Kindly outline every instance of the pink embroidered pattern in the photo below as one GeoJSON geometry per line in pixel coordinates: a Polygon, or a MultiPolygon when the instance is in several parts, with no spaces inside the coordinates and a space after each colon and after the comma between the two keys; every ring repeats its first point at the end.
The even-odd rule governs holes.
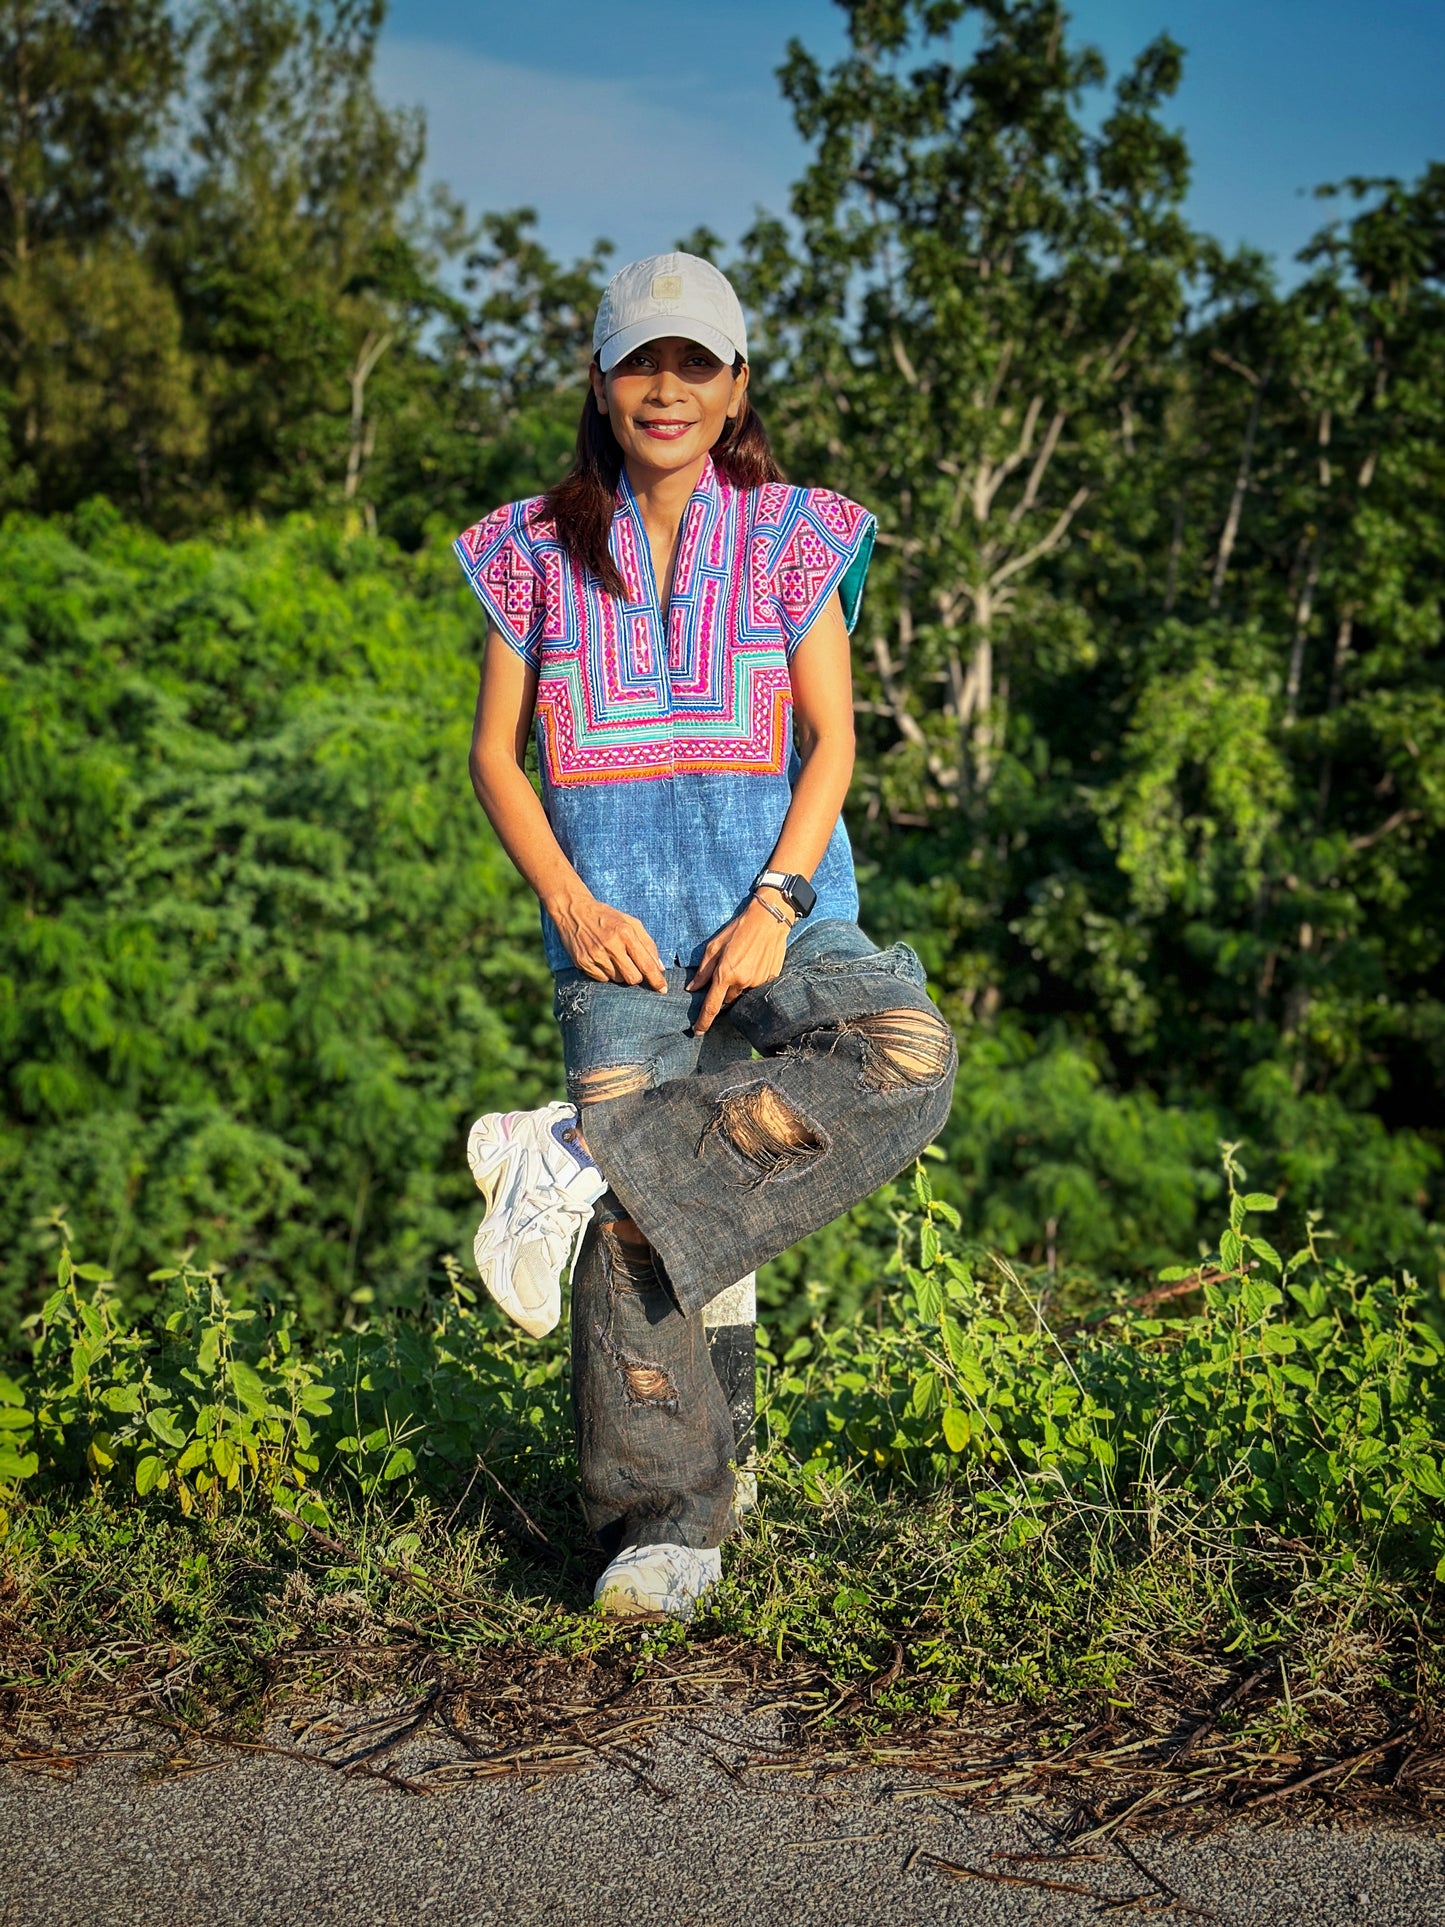
{"type": "Polygon", "coordinates": [[[510,635],[522,643],[534,630],[542,585],[541,572],[514,532],[512,510],[503,507],[458,537],[458,547],[478,594],[482,595],[490,613],[510,635]]]}
{"type": "Polygon", "coordinates": [[[628,593],[619,601],[571,565],[536,499],[496,511],[460,537],[455,546],[475,590],[500,629],[538,673],[535,711],[545,780],[556,787],[726,772],[781,773],[791,748],[791,682],[787,656],[847,569],[871,544],[873,519],[863,508],[829,491],[772,484],[740,492],[719,478],[709,462],[683,516],[666,627],[661,624],[645,531],[627,483],[620,487],[611,548],[628,593]]]}

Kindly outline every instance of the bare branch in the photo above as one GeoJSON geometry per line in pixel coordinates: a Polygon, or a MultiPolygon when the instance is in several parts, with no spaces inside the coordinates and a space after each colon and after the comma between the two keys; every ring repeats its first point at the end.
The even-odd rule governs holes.
{"type": "MultiPolygon", "coordinates": [[[[1333,715],[1341,700],[1345,666],[1352,648],[1354,610],[1347,607],[1341,617],[1336,634],[1326,712],[1327,717],[1333,715]]],[[[1327,754],[1322,761],[1316,804],[1316,830],[1323,826],[1329,801],[1333,770],[1333,757],[1327,754]]]]}
{"type": "Polygon", "coordinates": [[[1050,529],[1040,541],[1002,565],[991,577],[988,586],[991,591],[997,590],[1000,585],[1055,549],[1062,541],[1079,510],[1089,498],[1091,492],[1087,487],[1081,486],[1058,516],[1050,529]]]}
{"type": "Polygon", "coordinates": [[[1016,348],[1016,343],[1011,337],[1003,345],[993,377],[982,402],[982,407],[990,412],[996,404],[1016,348]]]}
{"type": "Polygon", "coordinates": [[[1296,607],[1294,631],[1287,677],[1284,723],[1286,727],[1292,726],[1296,718],[1304,655],[1308,630],[1312,615],[1313,599],[1319,576],[1321,551],[1320,535],[1316,533],[1311,545],[1304,580],[1296,607]]]}
{"type": "Polygon", "coordinates": [[[1401,809],[1396,811],[1373,831],[1353,837],[1349,841],[1349,846],[1352,850],[1361,851],[1366,850],[1405,824],[1419,819],[1422,813],[1418,808],[1401,809]]]}
{"type": "Polygon", "coordinates": [[[1112,380],[1122,361],[1138,335],[1138,324],[1131,324],[1126,330],[1115,347],[1106,358],[1100,372],[1105,380],[1112,380]]]}
{"type": "Polygon", "coordinates": [[[351,432],[343,497],[348,501],[353,500],[357,492],[362,468],[374,445],[374,423],[368,435],[364,418],[366,382],[395,337],[389,333],[379,335],[369,330],[364,338],[350,377],[351,397],[351,432]]]}
{"type": "Polygon", "coordinates": [[[1210,350],[1211,358],[1239,375],[1253,386],[1257,386],[1262,378],[1255,371],[1217,347],[1210,350]]]}
{"type": "Polygon", "coordinates": [[[905,697],[898,687],[896,672],[885,637],[876,634],[873,638],[873,652],[885,698],[885,710],[905,740],[923,752],[929,773],[941,788],[953,788],[958,782],[957,772],[948,770],[929,746],[922,728],[907,707],[905,697]]]}
{"type": "Polygon", "coordinates": [[[981,523],[987,519],[1000,486],[1027,458],[1032,445],[1042,407],[1042,397],[1036,394],[1028,405],[1018,441],[1013,451],[991,470],[981,463],[974,485],[972,496],[975,519],[981,523]]]}
{"type": "Polygon", "coordinates": [[[1212,575],[1208,608],[1217,609],[1239,527],[1243,502],[1248,485],[1263,395],[1270,372],[1268,366],[1258,378],[1216,351],[1216,355],[1251,381],[1253,390],[1240,460],[1212,575]]]}
{"type": "Polygon", "coordinates": [[[1028,478],[1023,494],[1008,518],[1008,526],[1013,529],[1034,505],[1041,482],[1054,453],[1067,418],[1063,411],[1059,411],[1053,416],[1028,478]]]}

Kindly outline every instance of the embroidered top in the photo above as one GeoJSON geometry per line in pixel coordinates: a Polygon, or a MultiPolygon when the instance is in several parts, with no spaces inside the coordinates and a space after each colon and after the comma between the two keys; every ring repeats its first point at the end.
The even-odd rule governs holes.
{"type": "MultiPolygon", "coordinates": [[[[624,472],[609,543],[627,592],[619,599],[571,561],[536,497],[499,508],[457,538],[455,550],[494,627],[537,674],[535,724],[544,808],[562,850],[594,896],[640,919],[667,965],[694,965],[712,935],[737,912],[777,842],[800,765],[792,740],[789,658],[835,588],[849,629],[855,625],[877,524],[870,513],[833,491],[774,484],[738,491],[707,460],[682,518],[666,625],[640,510],[624,472]]],[[[812,881],[818,898],[812,917],[857,918],[858,901],[850,847],[841,817],[812,881]]],[[[572,962],[545,910],[543,932],[548,963],[555,971],[572,962]]]]}

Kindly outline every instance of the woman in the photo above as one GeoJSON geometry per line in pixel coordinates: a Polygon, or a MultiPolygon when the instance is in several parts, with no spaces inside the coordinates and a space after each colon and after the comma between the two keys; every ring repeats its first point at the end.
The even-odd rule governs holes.
{"type": "Polygon", "coordinates": [[[502,843],[539,898],[571,1102],[477,1120],[468,1153],[488,1208],[475,1242],[479,1270],[491,1294],[523,1328],[540,1335],[560,1317],[560,1271],[572,1263],[573,1402],[585,1516],[611,1561],[596,1588],[605,1610],[688,1615],[721,1571],[720,1543],[735,1512],[734,1425],[704,1329],[749,1273],[892,1178],[934,1137],[948,1113],[957,1053],[908,945],[880,950],[859,930],[856,882],[841,811],[854,763],[849,648],[873,541],[874,517],[834,492],[786,485],[749,401],[746,323],[730,282],[705,260],[675,252],[631,263],[612,278],[597,314],[590,380],[572,471],[547,495],[500,508],[457,539],[457,553],[490,619],[472,748],[472,783],[502,843]],[[540,800],[523,770],[534,722],[542,784],[540,800]]]}

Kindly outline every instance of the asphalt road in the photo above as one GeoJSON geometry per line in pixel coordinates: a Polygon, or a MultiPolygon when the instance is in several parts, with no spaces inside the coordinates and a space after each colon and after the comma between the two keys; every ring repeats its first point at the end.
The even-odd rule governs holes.
{"type": "Polygon", "coordinates": [[[298,1759],[193,1748],[164,1766],[155,1736],[139,1738],[140,1754],[95,1759],[69,1774],[41,1766],[0,1768],[0,1922],[10,1927],[284,1927],[302,1921],[341,1927],[534,1927],[923,1927],[938,1922],[1071,1924],[1143,1916],[1267,1927],[1284,1924],[1438,1927],[1445,1922],[1445,1831],[1237,1826],[1194,1841],[1135,1833],[1090,1857],[1050,1858],[1050,1815],[1042,1806],[982,1815],[928,1792],[916,1776],[868,1771],[822,1782],[784,1772],[737,1772],[739,1727],[712,1716],[670,1732],[636,1755],[637,1769],[608,1764],[574,1775],[447,1783],[466,1763],[434,1735],[386,1756],[389,1769],[430,1774],[425,1796],[298,1759]],[[1006,1879],[953,1875],[939,1861],[1006,1879]]]}

